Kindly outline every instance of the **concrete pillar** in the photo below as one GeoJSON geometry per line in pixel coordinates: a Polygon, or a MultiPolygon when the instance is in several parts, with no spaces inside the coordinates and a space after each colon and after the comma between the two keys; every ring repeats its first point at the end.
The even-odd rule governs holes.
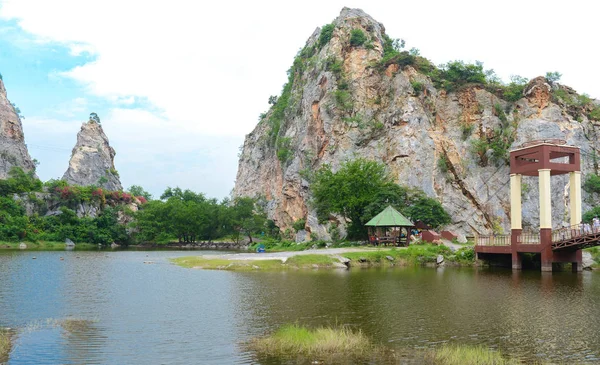
{"type": "Polygon", "coordinates": [[[518,230],[522,229],[522,206],[521,195],[522,175],[518,174],[510,174],[510,190],[511,222],[511,230],[518,230]]]}
{"type": "Polygon", "coordinates": [[[581,185],[581,171],[570,172],[570,224],[575,225],[580,224],[582,219],[582,208],[581,185]]]}
{"type": "Polygon", "coordinates": [[[540,229],[552,229],[551,212],[551,198],[550,169],[538,169],[539,179],[539,190],[540,212],[540,229]]]}
{"type": "Polygon", "coordinates": [[[522,268],[522,261],[521,254],[517,252],[513,249],[512,256],[512,269],[515,270],[521,270],[522,268]]]}

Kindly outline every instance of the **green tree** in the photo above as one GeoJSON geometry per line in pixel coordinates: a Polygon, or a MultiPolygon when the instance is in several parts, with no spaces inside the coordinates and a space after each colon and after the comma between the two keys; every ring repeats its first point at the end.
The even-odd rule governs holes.
{"type": "Polygon", "coordinates": [[[152,200],[152,195],[148,192],[144,190],[142,186],[137,185],[133,185],[127,190],[129,191],[131,195],[136,196],[136,197],[141,196],[143,197],[148,201],[152,200]]]}
{"type": "Polygon", "coordinates": [[[344,163],[337,172],[333,172],[330,165],[323,165],[314,175],[311,187],[314,199],[314,203],[320,220],[324,220],[332,213],[339,214],[350,221],[348,232],[349,238],[363,238],[366,234],[363,218],[366,207],[374,201],[376,196],[382,191],[395,185],[387,172],[383,164],[363,159],[358,159],[344,163]]]}
{"type": "Polygon", "coordinates": [[[337,172],[333,172],[329,165],[325,165],[315,172],[311,179],[311,190],[313,194],[313,204],[321,221],[325,220],[332,213],[341,215],[350,222],[348,228],[348,238],[355,239],[362,239],[366,237],[365,223],[384,209],[387,205],[391,205],[404,214],[414,220],[421,220],[435,227],[450,223],[450,218],[438,201],[429,197],[419,189],[411,189],[395,184],[382,163],[361,159],[357,159],[343,164],[337,172]]]}
{"type": "Polygon", "coordinates": [[[89,117],[89,120],[92,121],[96,122],[96,123],[100,124],[100,119],[98,115],[96,114],[98,113],[92,112],[89,117]]]}
{"type": "Polygon", "coordinates": [[[327,44],[330,40],[333,34],[334,28],[335,30],[335,25],[333,24],[327,24],[322,27],[321,32],[319,36],[319,47],[321,48],[327,44]]]}
{"type": "Polygon", "coordinates": [[[556,72],[547,72],[545,76],[548,82],[553,83],[558,82],[562,76],[562,74],[558,72],[554,71],[556,72]]]}
{"type": "Polygon", "coordinates": [[[238,243],[241,235],[246,235],[251,243],[253,243],[252,234],[261,232],[265,230],[266,216],[263,209],[257,204],[257,200],[249,197],[239,197],[234,200],[232,208],[232,222],[234,237],[238,243]]]}

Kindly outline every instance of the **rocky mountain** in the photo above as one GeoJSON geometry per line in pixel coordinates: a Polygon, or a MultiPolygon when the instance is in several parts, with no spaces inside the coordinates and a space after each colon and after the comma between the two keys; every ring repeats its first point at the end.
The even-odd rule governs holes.
{"type": "Polygon", "coordinates": [[[11,104],[7,97],[7,93],[3,82],[0,76],[0,179],[6,178],[10,169],[14,166],[20,167],[26,171],[30,171],[35,167],[29,154],[24,139],[24,135],[20,117],[15,106],[11,104]]]}
{"type": "Polygon", "coordinates": [[[72,155],[69,163],[69,167],[62,178],[70,184],[82,186],[95,185],[111,191],[117,191],[122,190],[122,186],[119,177],[118,173],[114,166],[115,151],[110,145],[107,137],[104,132],[100,123],[91,119],[83,124],[80,131],[77,136],[77,141],[72,151],[72,155]]]}
{"type": "MultiPolygon", "coordinates": [[[[509,169],[507,163],[507,152],[527,141],[556,137],[582,149],[583,182],[589,173],[597,173],[598,132],[600,113],[598,102],[558,83],[556,74],[527,81],[516,78],[508,84],[502,83],[479,64],[449,63],[440,69],[418,54],[418,50],[404,51],[402,42],[393,40],[385,34],[385,27],[359,9],[344,8],[334,22],[314,32],[296,58],[283,91],[252,132],[245,137],[233,195],[263,197],[268,201],[268,215],[282,228],[290,227],[297,219],[306,218],[306,230],[328,239],[328,224],[320,225],[310,204],[310,190],[304,172],[313,170],[326,163],[336,169],[342,162],[358,157],[384,162],[399,184],[420,188],[430,196],[438,199],[454,219],[450,228],[465,234],[497,232],[509,232],[509,169]]],[[[537,178],[523,177],[523,223],[526,230],[539,228],[537,178]]],[[[553,223],[556,227],[568,220],[568,175],[552,177],[553,223]]],[[[589,197],[584,192],[584,211],[589,209],[589,197]]]]}

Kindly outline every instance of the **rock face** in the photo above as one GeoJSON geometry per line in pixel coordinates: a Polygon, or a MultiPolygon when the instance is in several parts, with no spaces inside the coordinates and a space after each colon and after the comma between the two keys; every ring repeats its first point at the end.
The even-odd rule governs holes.
{"type": "Polygon", "coordinates": [[[20,118],[12,104],[8,101],[6,90],[2,81],[0,78],[0,179],[7,178],[8,173],[13,166],[21,167],[25,171],[31,171],[35,167],[29,154],[25,144],[23,130],[20,118]]]}
{"type": "Polygon", "coordinates": [[[115,150],[109,145],[109,141],[100,124],[92,120],[82,124],[81,129],[77,136],[77,142],[72,151],[72,155],[69,163],[69,167],[62,178],[70,184],[82,186],[95,185],[111,191],[123,190],[118,173],[114,166],[114,162],[115,150]]]}
{"type": "MultiPolygon", "coordinates": [[[[600,146],[597,123],[589,118],[589,111],[576,113],[572,105],[553,96],[557,91],[570,100],[578,100],[573,90],[541,77],[531,80],[517,101],[507,101],[502,94],[478,84],[465,84],[451,91],[442,88],[418,65],[424,59],[417,57],[417,62],[403,63],[401,58],[388,62],[383,60],[386,41],[384,26],[360,10],[344,8],[334,24],[330,40],[324,46],[319,39],[321,29],[315,31],[294,63],[288,84],[277,102],[245,139],[233,195],[266,198],[269,217],[284,230],[300,218],[306,219],[306,231],[327,240],[334,229],[343,230],[344,223],[333,217],[324,225],[318,223],[315,211],[311,209],[309,184],[303,172],[314,170],[327,163],[335,170],[345,161],[358,157],[383,162],[399,184],[420,188],[431,197],[438,199],[454,220],[448,229],[464,235],[510,232],[509,168],[505,162],[496,162],[493,148],[474,149],[478,142],[492,143],[495,139],[506,138],[507,149],[515,148],[527,141],[549,138],[558,138],[581,148],[583,181],[588,173],[597,173],[598,165],[594,157],[600,146]],[[351,32],[356,29],[367,35],[367,41],[359,46],[351,44],[351,32]],[[506,130],[508,137],[500,137],[506,130]]],[[[525,230],[539,228],[538,182],[535,177],[523,177],[523,222],[525,230]]],[[[568,220],[569,204],[568,174],[552,178],[553,225],[559,226],[568,220]]],[[[584,193],[584,211],[589,210],[588,196],[584,193]]],[[[598,105],[593,99],[586,108],[598,105]]]]}

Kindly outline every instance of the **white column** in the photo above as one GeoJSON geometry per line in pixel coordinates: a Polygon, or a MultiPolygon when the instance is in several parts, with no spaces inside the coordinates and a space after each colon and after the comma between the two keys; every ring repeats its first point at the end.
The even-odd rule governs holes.
{"type": "Polygon", "coordinates": [[[570,225],[576,225],[581,223],[582,215],[582,208],[581,185],[581,171],[570,172],[570,225]]]}
{"type": "Polygon", "coordinates": [[[539,190],[540,212],[540,229],[548,228],[552,229],[551,214],[551,198],[550,169],[538,169],[539,179],[539,190]]]}
{"type": "Polygon", "coordinates": [[[518,174],[510,174],[510,190],[511,218],[511,229],[522,229],[522,202],[521,197],[522,175],[518,174]]]}

